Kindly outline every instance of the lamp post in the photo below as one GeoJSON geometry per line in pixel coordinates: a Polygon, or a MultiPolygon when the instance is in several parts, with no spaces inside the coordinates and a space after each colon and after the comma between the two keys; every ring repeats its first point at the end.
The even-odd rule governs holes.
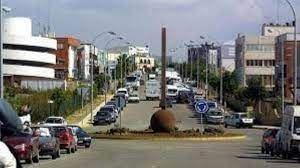
{"type": "Polygon", "coordinates": [[[3,49],[3,11],[4,13],[8,13],[12,10],[11,9],[2,5],[2,0],[0,0],[0,27],[1,25],[0,32],[0,37],[1,35],[0,40],[0,98],[3,99],[4,97],[4,85],[3,68],[3,51],[2,53],[3,49]]]}
{"type": "Polygon", "coordinates": [[[298,77],[296,76],[298,76],[297,67],[298,66],[297,61],[298,60],[297,57],[297,19],[296,12],[293,6],[290,1],[291,0],[285,0],[289,6],[293,14],[294,20],[294,53],[295,51],[294,60],[294,95],[293,104],[296,105],[297,105],[297,81],[298,77]]]}
{"type": "Polygon", "coordinates": [[[108,47],[110,43],[116,40],[122,40],[125,38],[118,36],[120,37],[113,38],[108,41],[105,46],[106,53],[105,64],[107,67],[105,67],[104,72],[104,79],[105,83],[104,81],[105,96],[105,104],[107,101],[107,76],[106,78],[108,69],[108,63],[107,59],[108,55],[108,47]]]}
{"type": "Polygon", "coordinates": [[[94,76],[93,78],[94,68],[94,61],[95,49],[95,45],[94,45],[97,39],[101,37],[106,34],[112,35],[116,35],[116,33],[112,31],[107,31],[103,32],[97,35],[93,38],[92,43],[89,49],[90,49],[90,56],[91,72],[90,77],[91,93],[91,123],[93,119],[93,95],[94,97],[93,88],[94,90],[93,85],[93,80],[94,76]],[[92,47],[93,45],[94,53],[92,53],[92,52],[92,47]]]}

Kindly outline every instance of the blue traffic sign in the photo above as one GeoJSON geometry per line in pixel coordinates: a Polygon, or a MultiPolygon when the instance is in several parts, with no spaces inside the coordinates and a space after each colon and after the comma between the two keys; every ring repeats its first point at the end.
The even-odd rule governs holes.
{"type": "Polygon", "coordinates": [[[202,114],[207,112],[209,108],[206,102],[204,101],[198,101],[197,103],[196,101],[195,108],[197,112],[202,114]]]}

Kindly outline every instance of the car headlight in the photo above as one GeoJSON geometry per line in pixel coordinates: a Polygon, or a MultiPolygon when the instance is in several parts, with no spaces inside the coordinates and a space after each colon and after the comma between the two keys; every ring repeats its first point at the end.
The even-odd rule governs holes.
{"type": "Polygon", "coordinates": [[[14,148],[18,150],[25,150],[26,146],[26,144],[19,144],[21,145],[16,145],[14,148]]]}

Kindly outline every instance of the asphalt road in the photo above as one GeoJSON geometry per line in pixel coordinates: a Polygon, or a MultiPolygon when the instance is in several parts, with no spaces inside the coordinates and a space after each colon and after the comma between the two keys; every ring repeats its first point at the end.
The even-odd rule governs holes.
{"type": "MultiPolygon", "coordinates": [[[[56,160],[44,159],[38,164],[24,166],[29,167],[56,168],[60,167],[69,168],[79,167],[80,168],[97,168],[101,167],[108,168],[180,168],[184,167],[197,168],[201,167],[210,168],[217,168],[215,167],[225,168],[300,168],[300,163],[296,160],[283,160],[265,155],[260,153],[260,143],[262,131],[253,129],[230,129],[227,131],[240,132],[244,133],[248,136],[245,140],[221,142],[207,142],[185,141],[173,141],[169,142],[147,141],[119,140],[94,140],[90,149],[80,149],[76,154],[63,154],[61,158],[56,160]]],[[[154,101],[143,101],[138,104],[129,104],[122,114],[122,126],[132,129],[141,130],[148,127],[151,115],[157,110],[158,102],[154,101]]],[[[199,116],[197,115],[185,105],[175,105],[172,109],[175,115],[177,121],[177,125],[180,129],[195,128],[200,128],[199,116]]],[[[89,131],[104,130],[114,126],[99,126],[89,129],[89,131]]],[[[139,91],[143,94],[143,88],[139,91]]]]}

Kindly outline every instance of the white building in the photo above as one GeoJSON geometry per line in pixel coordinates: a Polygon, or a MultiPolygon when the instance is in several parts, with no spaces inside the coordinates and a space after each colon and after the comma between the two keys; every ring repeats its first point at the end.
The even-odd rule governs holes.
{"type": "MultiPolygon", "coordinates": [[[[80,79],[84,80],[88,80],[90,79],[91,71],[91,54],[94,55],[98,55],[98,48],[93,45],[89,43],[82,43],[78,49],[78,55],[80,59],[79,60],[80,67],[78,67],[79,69],[79,73],[80,79]]],[[[100,63],[98,59],[94,58],[94,62],[95,66],[93,67],[98,67],[99,62],[100,63]]]]}
{"type": "Polygon", "coordinates": [[[5,78],[11,81],[11,82],[20,84],[22,80],[29,79],[55,79],[55,71],[53,66],[56,64],[56,57],[55,52],[57,49],[57,44],[56,40],[43,37],[38,37],[32,36],[32,24],[30,18],[16,17],[14,18],[9,18],[5,19],[4,24],[4,29],[3,44],[4,48],[3,53],[4,65],[3,69],[5,78]]]}
{"type": "Polygon", "coordinates": [[[126,54],[131,60],[138,69],[144,69],[145,67],[150,68],[154,67],[154,58],[150,57],[150,51],[148,46],[144,47],[134,46],[124,46],[120,47],[115,47],[108,50],[108,60],[111,62],[115,62],[116,64],[118,57],[122,54],[126,54]]]}

